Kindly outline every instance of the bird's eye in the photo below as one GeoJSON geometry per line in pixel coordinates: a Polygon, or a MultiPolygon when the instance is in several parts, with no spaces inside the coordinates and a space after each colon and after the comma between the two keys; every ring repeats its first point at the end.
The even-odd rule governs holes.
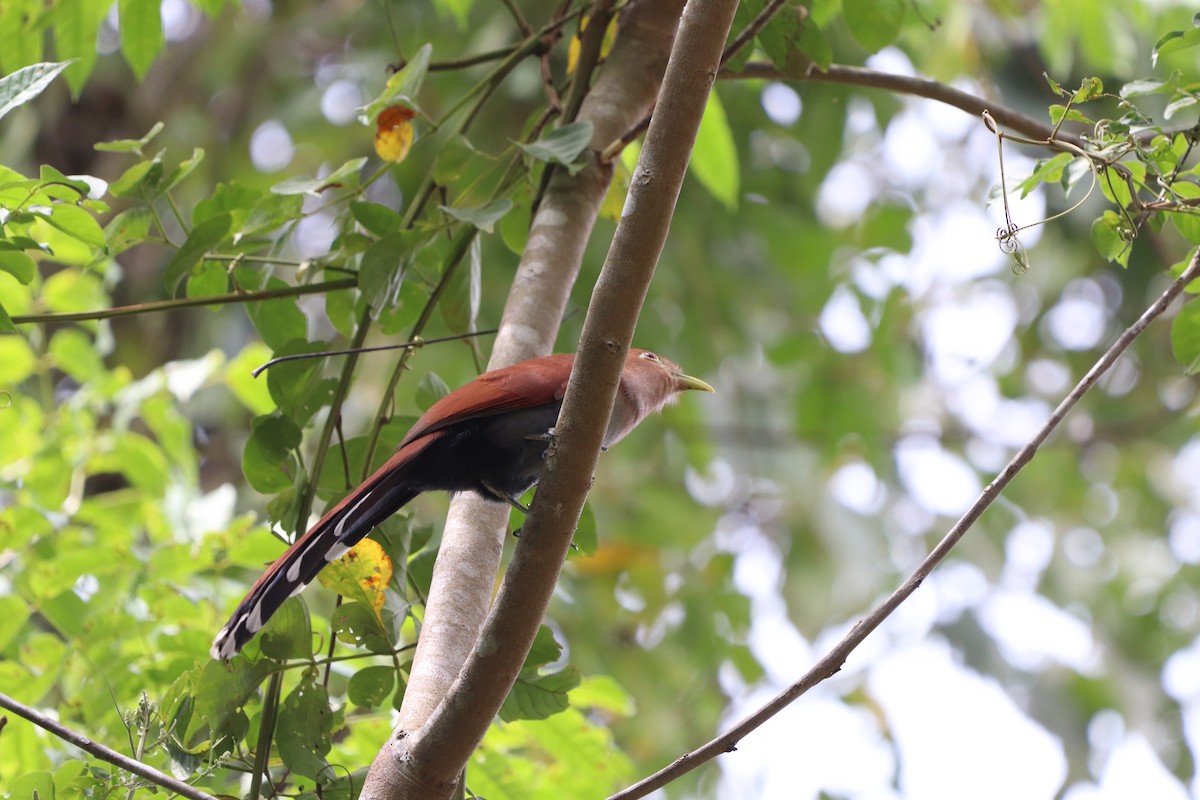
{"type": "Polygon", "coordinates": [[[644,352],[640,354],[641,359],[642,358],[653,361],[659,361],[659,357],[655,353],[649,352],[644,352]]]}

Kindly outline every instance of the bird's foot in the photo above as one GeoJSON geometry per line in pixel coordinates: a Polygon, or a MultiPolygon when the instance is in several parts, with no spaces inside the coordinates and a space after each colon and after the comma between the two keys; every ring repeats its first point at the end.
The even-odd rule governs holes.
{"type": "Polygon", "coordinates": [[[510,505],[525,514],[529,514],[529,507],[520,501],[518,497],[491,485],[486,482],[482,484],[487,493],[493,498],[510,505]]]}

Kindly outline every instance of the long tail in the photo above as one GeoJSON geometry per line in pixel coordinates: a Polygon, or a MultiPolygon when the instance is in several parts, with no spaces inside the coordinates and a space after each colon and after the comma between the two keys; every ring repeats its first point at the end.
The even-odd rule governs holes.
{"type": "Polygon", "coordinates": [[[240,603],[227,623],[216,636],[210,651],[213,659],[229,659],[257,634],[285,600],[303,590],[325,565],[339,558],[376,526],[420,493],[420,489],[413,489],[405,468],[426,443],[414,442],[397,452],[386,464],[325,514],[314,526],[298,539],[263,573],[240,603]]]}

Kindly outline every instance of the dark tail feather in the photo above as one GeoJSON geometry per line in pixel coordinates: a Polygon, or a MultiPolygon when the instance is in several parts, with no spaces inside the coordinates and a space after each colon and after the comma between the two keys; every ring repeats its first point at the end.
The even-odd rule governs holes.
{"type": "Polygon", "coordinates": [[[343,499],[269,567],[247,594],[215,639],[210,652],[214,659],[229,659],[257,634],[285,600],[303,590],[324,566],[340,557],[382,521],[409,502],[420,492],[411,488],[402,468],[390,467],[390,462],[357,490],[343,499]]]}

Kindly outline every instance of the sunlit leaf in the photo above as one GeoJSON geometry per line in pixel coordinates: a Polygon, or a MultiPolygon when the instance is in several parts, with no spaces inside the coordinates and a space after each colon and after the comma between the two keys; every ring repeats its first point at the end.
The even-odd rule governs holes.
{"type": "Polygon", "coordinates": [[[0,249],[0,271],[9,273],[21,283],[26,285],[30,283],[36,273],[36,265],[32,258],[20,250],[0,249]]]}
{"type": "Polygon", "coordinates": [[[739,192],[739,169],[738,154],[724,109],[716,92],[711,92],[696,138],[692,158],[689,164],[689,169],[705,188],[730,211],[736,210],[739,192]]]}
{"type": "Polygon", "coordinates": [[[843,0],[843,10],[846,26],[855,40],[869,52],[877,52],[893,42],[899,36],[905,17],[908,5],[904,0],[843,0]]]}
{"type": "Polygon", "coordinates": [[[1200,43],[1200,27],[1193,27],[1192,29],[1172,31],[1163,36],[1155,43],[1151,55],[1151,65],[1156,67],[1158,58],[1166,55],[1196,46],[1200,43]]]}
{"type": "Polygon", "coordinates": [[[76,60],[72,59],[67,61],[40,63],[24,67],[0,79],[0,118],[35,98],[64,70],[76,60]]]}
{"type": "Polygon", "coordinates": [[[158,0],[118,0],[118,9],[120,21],[121,49],[123,55],[139,79],[144,78],[154,60],[165,44],[161,15],[161,8],[158,0]]]}
{"type": "Polygon", "coordinates": [[[401,103],[414,110],[419,108],[416,98],[425,77],[432,51],[432,45],[426,43],[413,56],[405,66],[390,77],[380,95],[362,109],[359,118],[363,125],[373,124],[384,109],[401,103]]]}
{"type": "Polygon", "coordinates": [[[380,544],[367,537],[356,544],[338,560],[332,563],[318,574],[318,579],[322,585],[349,599],[357,600],[372,608],[377,614],[383,606],[387,588],[393,576],[393,565],[380,544]]]}

